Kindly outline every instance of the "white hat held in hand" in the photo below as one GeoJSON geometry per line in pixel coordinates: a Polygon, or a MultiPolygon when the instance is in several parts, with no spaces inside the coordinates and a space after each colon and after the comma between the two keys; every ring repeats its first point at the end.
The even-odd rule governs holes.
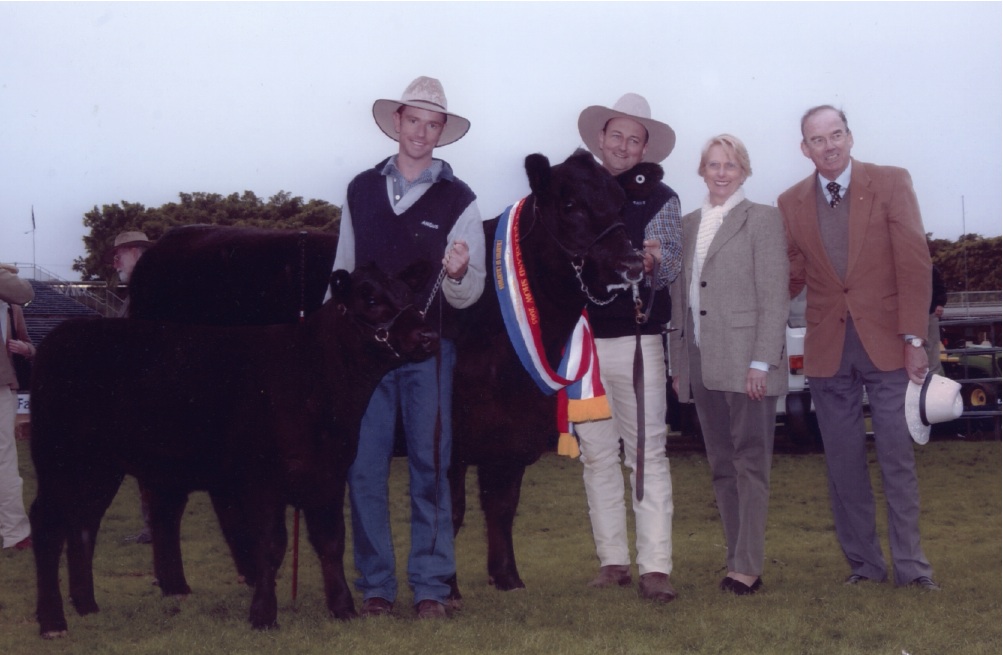
{"type": "Polygon", "coordinates": [[[960,392],[962,386],[953,380],[936,374],[928,373],[923,385],[910,381],[906,391],[905,404],[905,414],[910,434],[915,442],[922,445],[928,443],[932,424],[950,421],[960,417],[963,410],[963,403],[960,392]]]}

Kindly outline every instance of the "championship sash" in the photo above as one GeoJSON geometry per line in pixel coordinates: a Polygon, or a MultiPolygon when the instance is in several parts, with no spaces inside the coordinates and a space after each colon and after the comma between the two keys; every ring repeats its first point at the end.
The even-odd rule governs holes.
{"type": "Polygon", "coordinates": [[[558,393],[559,454],[575,457],[580,455],[577,443],[571,434],[570,423],[607,418],[611,415],[599,374],[599,365],[594,339],[585,308],[564,348],[557,370],[553,369],[547,360],[542,341],[539,313],[527,278],[519,240],[519,220],[526,198],[503,211],[497,226],[493,259],[495,287],[508,336],[522,364],[539,388],[546,394],[558,393]]]}

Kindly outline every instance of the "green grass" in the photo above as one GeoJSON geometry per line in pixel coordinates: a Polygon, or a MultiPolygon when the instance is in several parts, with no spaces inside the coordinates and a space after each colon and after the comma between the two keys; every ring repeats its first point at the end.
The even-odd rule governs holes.
{"type": "MultiPolygon", "coordinates": [[[[635,587],[596,591],[584,586],[597,569],[578,462],[549,455],[527,472],[516,530],[516,549],[526,589],[502,594],[487,585],[483,528],[471,472],[468,520],[456,544],[464,609],[447,622],[415,621],[404,579],[407,533],[406,463],[395,459],[391,492],[402,589],[393,617],[342,622],[327,618],[316,559],[302,536],[298,600],[290,600],[291,556],[287,556],[279,582],[279,631],[255,632],[247,624],[250,591],[239,583],[205,495],[193,494],[183,526],[183,550],[192,595],[184,600],[162,598],[151,580],[151,547],[122,542],[139,527],[136,483],[128,478],[103,522],[95,563],[96,594],[102,613],[79,618],[68,605],[69,637],[51,642],[39,640],[34,619],[34,568],[30,552],[0,554],[0,654],[296,654],[369,653],[630,654],[739,653],[855,655],[997,654],[1001,653],[1001,442],[935,441],[917,450],[922,500],[923,546],[944,589],[939,594],[870,583],[848,588],[840,583],[848,572],[835,539],[827,499],[824,459],[820,454],[775,454],[764,592],[744,599],[720,593],[715,586],[723,573],[724,549],[706,461],[700,452],[680,440],[671,458],[675,497],[673,582],[681,597],[665,607],[639,601],[635,587]]],[[[34,498],[34,480],[25,442],[20,445],[26,499],[34,498]]],[[[886,544],[877,467],[872,465],[880,510],[879,529],[886,544]]],[[[350,553],[345,568],[353,577],[350,553]]]]}

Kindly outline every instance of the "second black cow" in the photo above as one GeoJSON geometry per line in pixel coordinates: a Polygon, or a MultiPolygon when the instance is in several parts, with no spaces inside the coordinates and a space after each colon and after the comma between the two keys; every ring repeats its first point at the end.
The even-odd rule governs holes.
{"type": "Polygon", "coordinates": [[[189,492],[208,490],[239,571],[254,588],[249,617],[253,627],[266,628],[276,625],[275,575],[286,551],[285,507],[291,503],[303,509],[311,543],[320,559],[328,610],[339,619],[356,615],[343,568],[345,529],[342,510],[347,470],[355,456],[361,417],[376,384],[388,371],[404,362],[426,359],[438,349],[438,335],[428,330],[414,304],[412,288],[373,269],[362,268],[350,275],[340,270],[332,276],[332,299],[302,324],[222,328],[126,319],[75,320],[58,326],[40,345],[34,367],[31,449],[39,490],[30,512],[37,574],[37,618],[43,638],[61,636],[67,629],[59,586],[59,561],[66,544],[71,602],[80,615],[98,611],[91,567],[100,522],[126,474],[134,475],[149,493],[155,576],[164,595],[189,594],[181,558],[180,523],[189,492]]]}
{"type": "MultiPolygon", "coordinates": [[[[465,511],[464,473],[468,466],[477,466],[481,502],[487,524],[489,577],[498,590],[524,587],[517,570],[511,534],[524,470],[552,446],[557,434],[555,397],[542,392],[523,368],[506,333],[495,291],[488,284],[480,301],[464,313],[463,333],[457,341],[457,366],[454,376],[454,442],[451,474],[454,528],[461,528],[465,511]]],[[[625,198],[622,189],[588,152],[581,150],[553,168],[544,155],[529,155],[525,163],[532,194],[524,200],[520,230],[528,284],[536,298],[540,313],[545,358],[554,364],[589,298],[602,303],[642,275],[642,258],[634,252],[618,218],[625,198]]],[[[139,261],[130,286],[134,316],[163,315],[165,308],[158,300],[169,297],[170,320],[235,324],[292,320],[295,312],[281,302],[283,298],[300,298],[303,281],[318,276],[317,263],[330,260],[310,249],[296,249],[294,235],[279,232],[267,237],[259,230],[185,228],[169,233],[139,261]],[[247,273],[264,267],[282,272],[283,289],[247,273]],[[262,318],[258,307],[248,308],[247,298],[265,297],[276,313],[262,318]],[[281,249],[246,245],[259,239],[283,240],[281,249]],[[199,261],[200,275],[177,275],[193,258],[199,261]],[[307,267],[296,268],[301,257],[306,257],[307,267]]],[[[487,245],[495,244],[497,219],[485,223],[487,245]]],[[[487,272],[494,275],[493,247],[488,248],[487,272]]]]}

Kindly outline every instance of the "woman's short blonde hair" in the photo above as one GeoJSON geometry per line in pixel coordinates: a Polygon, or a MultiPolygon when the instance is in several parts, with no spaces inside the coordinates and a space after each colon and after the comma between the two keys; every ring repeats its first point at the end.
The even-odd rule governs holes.
{"type": "Polygon", "coordinates": [[[721,134],[710,138],[702,149],[700,163],[698,169],[698,175],[703,176],[709,154],[709,150],[715,145],[719,145],[732,155],[739,165],[743,172],[746,178],[752,175],[751,163],[748,152],[744,144],[739,138],[729,134],[721,134]]]}

